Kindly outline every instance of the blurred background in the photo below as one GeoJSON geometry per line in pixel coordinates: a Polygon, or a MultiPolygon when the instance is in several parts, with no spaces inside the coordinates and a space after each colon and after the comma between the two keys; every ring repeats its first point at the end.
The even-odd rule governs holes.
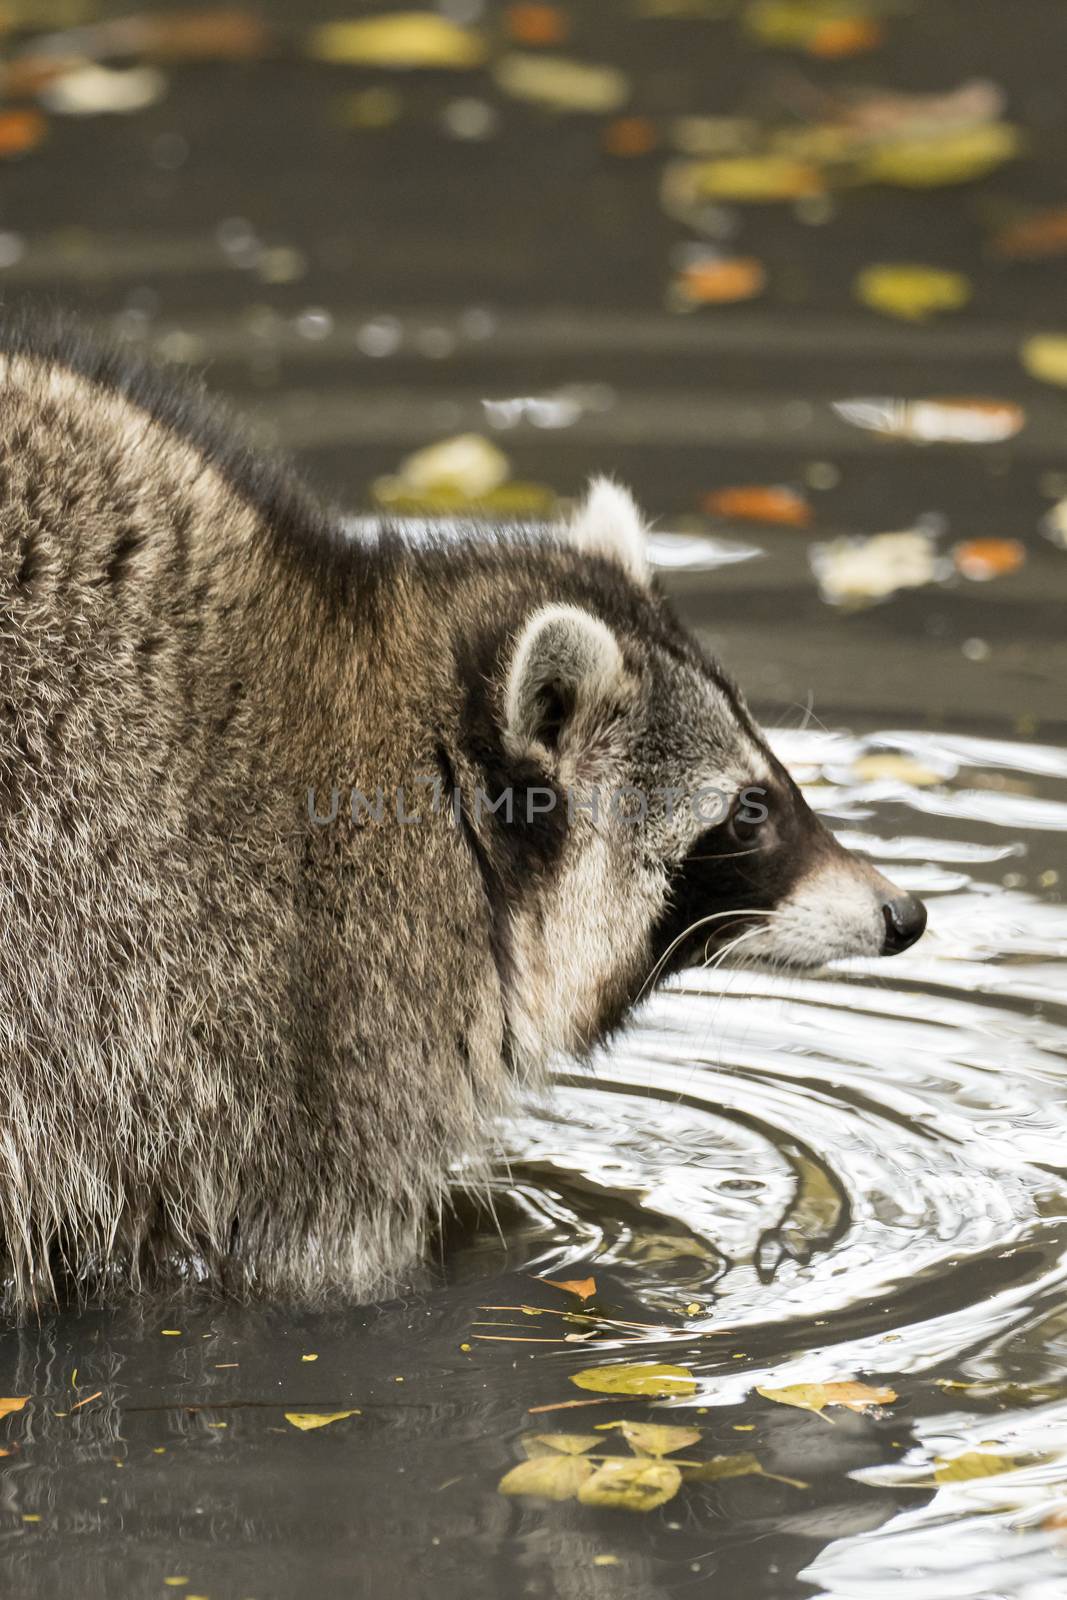
{"type": "Polygon", "coordinates": [[[651,554],[684,614],[736,673],[808,796],[844,840],[929,901],[930,933],[906,956],[811,977],[694,970],[643,1010],[630,1033],[503,1128],[491,1212],[462,1201],[425,1273],[380,1305],[317,1313],[210,1302],[69,1312],[1,1335],[0,1476],[0,1588],[44,1600],[292,1600],[410,1600],[681,1600],[721,1589],[745,1600],[1052,1600],[1067,1571],[1067,1099],[1067,927],[1061,893],[1067,870],[1067,8],[1057,0],[443,0],[420,11],[370,3],[142,8],[80,0],[0,0],[0,316],[30,301],[57,303],[231,399],[258,439],[285,450],[344,512],[551,517],[596,471],[630,482],[655,523],[651,554]],[[687,1425],[693,1473],[640,1515],[497,1490],[518,1464],[551,1450],[536,1429],[583,1428],[586,1451],[635,1418],[687,1425]],[[572,1411],[579,1368],[630,1360],[681,1363],[682,1388],[572,1411]],[[873,1386],[829,1421],[782,1394],[812,1381],[873,1386]]]}
{"type": "Polygon", "coordinates": [[[8,307],[32,296],[75,306],[132,344],[201,372],[346,507],[448,510],[471,503],[495,515],[543,516],[597,470],[629,480],[660,529],[711,539],[660,549],[680,595],[768,714],[793,704],[1041,720],[1061,715],[1067,480],[1061,447],[1067,410],[1067,11],[1054,0],[579,0],[566,4],[449,0],[420,12],[373,4],[127,9],[86,0],[12,0],[4,7],[4,103],[0,115],[0,290],[8,307]],[[407,463],[414,451],[470,434],[462,446],[407,463]]]}

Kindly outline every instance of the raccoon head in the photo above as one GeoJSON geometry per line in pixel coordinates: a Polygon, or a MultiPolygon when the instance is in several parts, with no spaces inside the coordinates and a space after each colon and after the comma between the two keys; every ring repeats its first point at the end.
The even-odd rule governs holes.
{"type": "Polygon", "coordinates": [[[529,595],[497,661],[494,707],[499,765],[493,780],[511,795],[510,813],[475,818],[486,861],[496,862],[502,972],[510,1032],[522,1055],[535,1059],[554,1049],[581,1050],[594,1044],[657,982],[684,966],[736,961],[807,970],[843,957],[896,953],[914,943],[925,927],[925,908],[838,842],[812,810],[754,722],[736,685],[678,622],[648,574],[641,518],[627,492],[603,481],[596,485],[562,542],[539,594],[529,595]]]}

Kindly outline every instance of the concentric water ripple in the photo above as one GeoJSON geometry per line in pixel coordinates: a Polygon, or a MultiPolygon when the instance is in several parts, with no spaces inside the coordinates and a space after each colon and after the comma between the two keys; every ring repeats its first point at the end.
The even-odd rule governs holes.
{"type": "Polygon", "coordinates": [[[780,748],[831,825],[929,902],[930,932],[917,948],[890,964],[853,962],[813,979],[744,971],[689,971],[645,1007],[633,1031],[596,1061],[592,1075],[563,1074],[549,1106],[533,1108],[511,1128],[513,1194],[546,1234],[542,1267],[613,1267],[647,1308],[691,1304],[676,1339],[701,1380],[700,1406],[737,1406],[758,1386],[865,1376],[894,1383],[907,1410],[907,1447],[893,1462],[863,1468],[858,1480],[889,1490],[926,1489],[925,1504],[887,1515],[880,1526],[829,1543],[804,1576],[840,1599],[1063,1595],[1067,1577],[1062,1534],[1041,1528],[1050,1510],[1067,1502],[1067,916],[1059,887],[1067,878],[1067,751],[1015,742],[890,732],[863,740],[811,731],[779,738],[780,748]],[[970,1451],[998,1454],[1003,1470],[976,1482],[936,1483],[934,1462],[970,1451]],[[886,752],[908,757],[913,778],[855,778],[859,757],[886,752]]]}

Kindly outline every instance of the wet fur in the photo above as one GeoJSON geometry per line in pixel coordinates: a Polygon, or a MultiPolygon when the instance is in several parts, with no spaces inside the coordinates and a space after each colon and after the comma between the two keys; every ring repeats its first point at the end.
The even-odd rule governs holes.
{"type": "MultiPolygon", "coordinates": [[[[796,798],[723,673],[679,627],[658,591],[625,563],[554,534],[469,528],[465,537],[415,546],[387,524],[359,541],[282,466],[259,455],[197,389],[88,343],[68,328],[4,325],[0,333],[0,1077],[0,1224],[9,1305],[21,1312],[69,1291],[205,1279],[234,1291],[304,1299],[362,1295],[397,1281],[444,1201],[451,1163],[485,1149],[485,1127],[517,1079],[539,1074],[554,1051],[583,1052],[621,1021],[664,951],[666,970],[707,947],[677,938],[696,911],[776,903],[814,858],[799,832],[770,874],[736,862],[709,870],[707,840],[687,821],[610,834],[563,809],[526,826],[445,811],[413,826],[350,820],[350,788],[393,790],[423,775],[470,792],[532,785],[684,782],[695,773],[769,782],[792,808],[796,798]],[[569,708],[560,744],[508,727],[508,682],[517,638],[538,606],[580,607],[613,632],[629,686],[569,708]],[[319,827],[308,816],[309,787],[324,812],[334,788],[343,796],[336,822],[319,827]]],[[[837,850],[800,801],[803,838],[837,850]]]]}

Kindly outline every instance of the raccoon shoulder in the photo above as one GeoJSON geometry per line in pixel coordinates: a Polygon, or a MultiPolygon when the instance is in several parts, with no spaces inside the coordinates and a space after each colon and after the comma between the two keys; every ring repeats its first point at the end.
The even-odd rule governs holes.
{"type": "Polygon", "coordinates": [[[50,564],[50,542],[61,545],[70,559],[56,562],[71,574],[103,581],[126,573],[135,551],[170,545],[175,565],[214,559],[244,560],[251,548],[335,586],[357,584],[370,557],[345,537],[339,515],[310,492],[283,459],[252,444],[242,426],[195,379],[93,338],[68,318],[7,314],[0,319],[0,504],[6,513],[0,526],[0,581],[27,577],[50,564]]]}

